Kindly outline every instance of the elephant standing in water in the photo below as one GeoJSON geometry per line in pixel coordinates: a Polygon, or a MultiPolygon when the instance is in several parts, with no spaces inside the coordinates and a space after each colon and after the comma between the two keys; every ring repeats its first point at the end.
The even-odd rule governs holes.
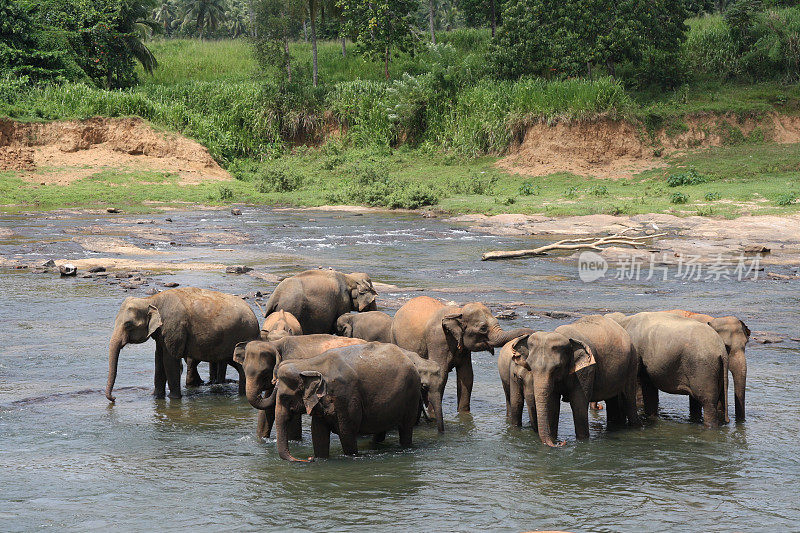
{"type": "MultiPolygon", "coordinates": [[[[750,330],[743,321],[734,316],[729,316],[717,318],[704,314],[675,309],[668,312],[696,320],[703,323],[707,324],[718,333],[725,345],[728,356],[728,368],[733,378],[734,388],[734,395],[735,417],[737,421],[745,421],[745,399],[747,368],[745,349],[750,336],[750,330]]],[[[694,416],[699,416],[701,406],[695,400],[690,397],[690,410],[694,416]]],[[[726,412],[726,421],[730,420],[726,412]]]]}
{"type": "MultiPolygon", "coordinates": [[[[169,384],[169,398],[181,398],[180,377],[182,370],[181,358],[187,357],[199,361],[224,363],[230,360],[235,346],[239,341],[257,338],[259,333],[258,320],[250,307],[240,297],[209,290],[187,287],[167,290],[147,298],[126,298],[118,311],[109,346],[109,371],[105,395],[110,402],[115,400],[112,392],[116,377],[120,351],[126,345],[143,343],[152,337],[156,343],[155,361],[154,394],[157,398],[165,397],[165,385],[169,384]]],[[[235,364],[239,375],[239,393],[244,394],[246,387],[244,373],[240,365],[235,364]]]]}
{"type": "MultiPolygon", "coordinates": [[[[256,434],[258,438],[268,438],[275,419],[274,409],[275,391],[273,380],[275,367],[283,360],[304,359],[314,357],[329,349],[357,344],[362,344],[366,341],[323,334],[296,336],[286,336],[274,341],[256,340],[237,344],[233,353],[233,360],[243,368],[247,381],[246,396],[250,404],[259,411],[256,434]]],[[[290,439],[297,440],[301,438],[301,423],[299,415],[291,424],[290,439]]]]}
{"type": "Polygon", "coordinates": [[[414,365],[401,349],[391,344],[373,342],[329,350],[314,358],[302,360],[294,359],[280,363],[276,371],[277,380],[275,409],[278,453],[283,460],[297,461],[288,450],[288,436],[291,420],[304,412],[312,416],[311,429],[315,457],[326,458],[330,455],[330,432],[338,434],[344,453],[350,455],[357,455],[357,439],[359,435],[375,435],[379,441],[387,430],[398,428],[400,444],[404,448],[412,446],[413,429],[419,412],[421,382],[414,365]]]}
{"type": "Polygon", "coordinates": [[[261,340],[277,340],[285,336],[296,336],[303,335],[302,327],[296,317],[292,313],[281,310],[269,314],[265,319],[261,329],[260,336],[261,340]]]}
{"type": "Polygon", "coordinates": [[[435,299],[425,296],[420,296],[412,299],[400,308],[394,318],[392,326],[392,341],[402,348],[415,352],[422,357],[436,362],[441,368],[441,380],[432,390],[433,405],[439,431],[444,429],[441,407],[441,400],[450,370],[456,368],[458,407],[459,412],[469,412],[473,378],[471,352],[484,351],[493,352],[494,348],[503,345],[510,340],[534,331],[524,328],[506,332],[501,329],[497,320],[486,306],[480,303],[468,303],[461,307],[447,305],[435,299]]]}
{"type": "Polygon", "coordinates": [[[290,313],[297,318],[304,334],[336,334],[336,322],[338,317],[351,311],[365,312],[377,309],[375,299],[377,294],[368,275],[363,273],[346,274],[331,270],[308,270],[280,282],[270,297],[265,308],[265,316],[280,310],[290,313]]]}
{"type": "Polygon", "coordinates": [[[344,314],[337,319],[337,334],[346,337],[358,338],[370,341],[374,341],[386,343],[392,343],[392,337],[391,331],[392,321],[392,317],[385,313],[378,311],[368,311],[361,313],[350,313],[344,314]]]}
{"type": "Polygon", "coordinates": [[[511,422],[521,426],[522,399],[527,399],[532,425],[536,426],[542,443],[552,447],[557,434],[561,397],[570,403],[577,439],[589,438],[588,408],[590,402],[606,400],[609,425],[623,425],[626,421],[633,426],[640,423],[636,406],[636,387],[638,359],[629,335],[620,325],[599,315],[590,315],[570,324],[557,327],[554,332],[537,332],[512,341],[502,348],[498,364],[507,398],[507,410],[511,422]]]}
{"type": "MultiPolygon", "coordinates": [[[[727,387],[728,357],[724,343],[715,330],[699,321],[664,312],[643,312],[628,317],[620,313],[613,313],[606,315],[624,327],[629,334],[640,360],[639,376],[646,416],[656,415],[658,410],[658,392],[688,395],[702,407],[702,416],[705,427],[715,427],[727,420],[727,387]]],[[[691,413],[695,419],[701,414],[696,411],[691,413]]]]}

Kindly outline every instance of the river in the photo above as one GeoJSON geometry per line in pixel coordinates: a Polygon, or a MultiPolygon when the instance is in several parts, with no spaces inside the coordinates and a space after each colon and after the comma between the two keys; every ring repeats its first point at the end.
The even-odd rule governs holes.
{"type": "MultiPolygon", "coordinates": [[[[107,345],[116,310],[124,297],[145,293],[94,280],[0,268],[0,522],[4,531],[187,528],[198,530],[399,531],[519,531],[537,529],[584,531],[671,531],[797,530],[800,519],[800,424],[798,394],[800,351],[796,342],[748,345],[747,422],[710,430],[689,422],[688,398],[661,394],[661,417],[642,428],[606,432],[603,410],[590,415],[591,439],[576,442],[569,409],[562,409],[559,437],[567,440],[565,448],[546,449],[529,426],[509,428],[495,358],[488,353],[474,353],[475,382],[471,414],[456,414],[454,379],[450,379],[444,402],[446,432],[440,436],[430,423],[415,429],[413,449],[400,450],[395,432],[374,451],[365,438],[357,458],[342,457],[334,435],[331,459],[298,466],[278,459],[273,440],[258,443],[254,436],[255,412],[232,384],[186,390],[182,400],[152,399],[153,342],[123,349],[113,405],[101,393],[107,374],[107,345]]],[[[391,314],[399,301],[422,294],[460,302],[481,300],[497,311],[512,302],[519,318],[501,321],[504,328],[526,326],[548,330],[573,319],[547,317],[545,312],[626,312],[678,308],[740,317],[752,328],[798,337],[800,301],[797,282],[603,279],[589,283],[579,280],[576,261],[545,257],[499,262],[480,262],[481,251],[541,245],[542,238],[486,236],[443,221],[402,214],[247,209],[237,218],[224,211],[178,211],[155,216],[155,226],[195,235],[193,240],[171,237],[175,244],[125,232],[136,217],[126,215],[0,216],[0,226],[14,232],[0,238],[0,253],[38,264],[51,257],[75,259],[104,255],[86,250],[71,238],[81,226],[119,227],[118,236],[133,245],[155,249],[160,260],[217,262],[248,265],[261,272],[282,275],[320,266],[369,273],[375,281],[400,287],[379,293],[391,314]],[[198,232],[219,232],[245,236],[226,247],[196,237],[198,232]]],[[[179,269],[176,273],[156,272],[151,278],[242,294],[258,290],[268,293],[274,285],[251,276],[179,269]]],[[[291,445],[295,456],[312,455],[308,420],[304,421],[304,442],[291,445]]]]}

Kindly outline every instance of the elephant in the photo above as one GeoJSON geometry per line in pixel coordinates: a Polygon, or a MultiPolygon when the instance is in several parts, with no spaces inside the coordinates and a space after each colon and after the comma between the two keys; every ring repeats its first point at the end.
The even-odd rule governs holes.
{"type": "MultiPolygon", "coordinates": [[[[745,420],[745,397],[747,370],[747,366],[745,354],[745,349],[750,336],[750,330],[743,321],[734,316],[728,316],[716,318],[708,315],[676,309],[668,312],[696,320],[707,324],[716,331],[724,342],[728,356],[728,368],[733,378],[734,388],[734,404],[736,421],[740,422],[745,420]]],[[[700,406],[695,401],[690,399],[692,403],[691,408],[695,413],[699,411],[700,406]]],[[[726,422],[729,420],[726,412],[726,422]]]]}
{"type": "Polygon", "coordinates": [[[361,313],[347,313],[340,316],[337,320],[337,334],[346,337],[360,338],[369,341],[374,341],[386,343],[391,343],[392,339],[391,331],[392,319],[388,314],[378,311],[370,311],[361,313]]]}
{"type": "MultiPolygon", "coordinates": [[[[510,340],[533,331],[527,328],[517,329],[506,332],[500,328],[498,321],[484,304],[476,302],[466,304],[460,307],[447,305],[431,297],[421,296],[412,299],[401,307],[395,315],[392,325],[392,341],[402,348],[415,352],[424,358],[436,362],[442,370],[441,381],[434,390],[441,400],[450,370],[456,368],[458,412],[469,412],[473,375],[471,352],[484,351],[493,352],[494,348],[501,346],[510,340]]],[[[443,430],[438,410],[437,414],[439,430],[443,430]]]]}
{"type": "Polygon", "coordinates": [[[296,336],[303,335],[302,327],[296,317],[292,314],[283,310],[279,310],[270,314],[266,317],[261,329],[260,336],[261,340],[277,340],[285,336],[296,336]]]}
{"type": "MultiPolygon", "coordinates": [[[[727,420],[727,388],[728,358],[724,343],[717,332],[710,326],[695,320],[674,314],[662,312],[643,312],[629,316],[619,313],[612,313],[605,316],[619,323],[629,334],[640,360],[639,380],[642,390],[645,414],[650,417],[656,415],[658,410],[658,392],[688,395],[701,406],[703,423],[707,427],[716,427],[727,420]]],[[[692,419],[700,418],[700,410],[691,410],[692,419]]]]}
{"type": "MultiPolygon", "coordinates": [[[[187,372],[185,382],[185,387],[194,387],[202,385],[204,383],[197,369],[201,361],[186,357],[185,360],[187,367],[187,372]]],[[[231,362],[230,360],[224,363],[209,362],[209,384],[218,384],[226,382],[227,365],[231,362]]]]}
{"type": "Polygon", "coordinates": [[[419,375],[412,361],[396,345],[374,342],[362,344],[331,349],[316,357],[302,360],[294,359],[281,362],[276,369],[276,393],[275,410],[278,454],[283,460],[297,461],[288,450],[288,434],[292,417],[305,413],[312,416],[311,428],[314,457],[329,458],[331,432],[338,434],[345,455],[357,455],[357,439],[359,435],[383,436],[387,430],[398,428],[401,448],[412,447],[413,428],[419,413],[421,383],[419,375]]]}
{"type": "Polygon", "coordinates": [[[295,316],[298,320],[304,334],[335,334],[337,317],[352,311],[364,312],[376,309],[376,292],[368,275],[363,273],[346,274],[331,270],[308,270],[280,282],[270,297],[265,308],[265,317],[276,311],[283,310],[295,316]]]}
{"type": "MultiPolygon", "coordinates": [[[[511,422],[520,425],[523,397],[528,403],[532,425],[536,424],[541,441],[548,446],[555,446],[554,440],[557,434],[561,398],[570,403],[577,439],[589,438],[588,408],[590,402],[606,401],[609,425],[640,424],[636,406],[636,394],[638,359],[629,334],[618,323],[598,315],[589,315],[569,324],[560,326],[552,332],[538,332],[518,338],[502,349],[498,367],[510,357],[509,371],[506,375],[508,411],[511,422]]],[[[504,370],[500,367],[502,380],[504,370]]]]}
{"type": "MultiPolygon", "coordinates": [[[[247,379],[246,396],[250,404],[259,411],[256,435],[259,439],[269,437],[274,421],[274,394],[275,390],[273,381],[275,368],[281,360],[304,359],[314,357],[329,349],[339,347],[367,343],[363,340],[339,337],[326,334],[313,334],[300,336],[286,336],[274,341],[257,340],[238,343],[233,352],[233,361],[242,366],[247,379]]],[[[294,440],[300,440],[300,417],[294,421],[292,436],[294,440]]]]}
{"type": "Polygon", "coordinates": [[[433,361],[420,357],[417,353],[407,350],[401,349],[406,356],[410,359],[415,366],[420,376],[423,407],[428,407],[431,411],[436,422],[438,431],[443,433],[444,429],[442,406],[442,398],[437,388],[442,380],[442,371],[439,365],[433,361]]]}
{"type": "MultiPolygon", "coordinates": [[[[152,337],[156,341],[154,389],[154,395],[158,398],[165,397],[165,385],[169,384],[169,398],[181,398],[180,377],[182,370],[181,358],[187,357],[199,361],[224,363],[230,360],[236,342],[257,337],[259,332],[258,321],[251,308],[239,297],[214,291],[190,287],[170,289],[145,298],[126,298],[119,309],[109,346],[109,371],[105,394],[108,400],[113,402],[115,398],[112,393],[116,377],[120,351],[127,344],[140,344],[152,337]]],[[[243,395],[246,389],[245,376],[241,366],[236,364],[239,375],[239,393],[243,395]]]]}
{"type": "Polygon", "coordinates": [[[504,391],[506,403],[506,417],[513,425],[522,426],[522,403],[527,404],[531,427],[538,433],[538,428],[535,399],[533,395],[533,374],[521,366],[514,364],[512,360],[514,353],[512,345],[517,339],[513,339],[505,344],[501,349],[498,356],[498,370],[504,391]],[[512,399],[512,388],[514,393],[512,399]]]}

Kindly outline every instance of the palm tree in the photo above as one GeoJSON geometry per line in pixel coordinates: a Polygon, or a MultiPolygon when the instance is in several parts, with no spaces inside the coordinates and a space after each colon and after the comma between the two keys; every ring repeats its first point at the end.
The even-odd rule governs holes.
{"type": "Polygon", "coordinates": [[[178,18],[178,7],[174,2],[174,0],[163,0],[161,4],[157,7],[153,13],[153,20],[154,20],[163,26],[165,35],[170,36],[173,25],[173,22],[178,18]]]}
{"type": "Polygon", "coordinates": [[[152,73],[158,64],[156,58],[143,42],[147,35],[160,27],[157,23],[149,19],[156,0],[123,0],[120,5],[120,15],[118,28],[122,42],[127,50],[142,66],[146,72],[152,73]]]}
{"type": "Polygon", "coordinates": [[[215,31],[226,19],[226,4],[225,0],[188,0],[184,16],[183,23],[184,27],[194,24],[201,40],[203,39],[205,30],[215,31]]]}

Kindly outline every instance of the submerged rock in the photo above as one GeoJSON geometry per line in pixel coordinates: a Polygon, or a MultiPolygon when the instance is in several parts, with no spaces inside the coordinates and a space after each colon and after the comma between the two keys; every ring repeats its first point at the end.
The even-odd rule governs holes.
{"type": "Polygon", "coordinates": [[[240,209],[236,208],[235,208],[231,210],[231,214],[237,216],[242,215],[242,211],[240,209]]]}
{"type": "Polygon", "coordinates": [[[253,268],[242,265],[235,265],[226,267],[225,272],[230,273],[241,274],[249,272],[253,270],[253,268]]]}
{"type": "Polygon", "coordinates": [[[63,277],[76,276],[77,272],[77,268],[73,265],[69,263],[65,263],[59,267],[60,275],[63,277]]]}

